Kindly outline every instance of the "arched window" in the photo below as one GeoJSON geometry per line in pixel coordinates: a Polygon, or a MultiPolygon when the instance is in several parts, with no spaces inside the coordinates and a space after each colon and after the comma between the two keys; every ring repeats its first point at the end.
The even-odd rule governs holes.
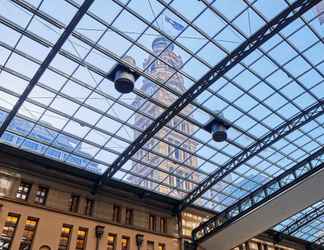
{"type": "Polygon", "coordinates": [[[38,249],[41,250],[51,250],[51,248],[49,246],[45,245],[42,246],[38,249]]]}

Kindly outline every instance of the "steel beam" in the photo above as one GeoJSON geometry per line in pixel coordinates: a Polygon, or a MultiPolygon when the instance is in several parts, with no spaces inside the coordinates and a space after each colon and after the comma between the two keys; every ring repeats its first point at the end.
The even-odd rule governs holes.
{"type": "Polygon", "coordinates": [[[312,242],[313,244],[318,245],[324,246],[324,234],[322,235],[312,242]]]}
{"type": "Polygon", "coordinates": [[[206,74],[180,97],[147,128],[112,164],[97,181],[94,187],[93,192],[95,193],[98,187],[111,178],[130,158],[148,142],[153,135],[154,135],[184,108],[188,105],[198,96],[226,73],[250,54],[257,48],[263,44],[288,25],[298,18],[307,11],[321,1],[319,0],[297,0],[268,23],[245,41],[228,56],[224,59],[206,74]]]}
{"type": "Polygon", "coordinates": [[[305,246],[305,250],[324,250],[324,235],[322,235],[320,236],[311,242],[310,242],[305,246]]]}
{"type": "Polygon", "coordinates": [[[85,0],[76,13],[64,31],[54,45],[36,72],[12,109],[8,115],[0,128],[0,138],[9,125],[11,121],[12,121],[22,105],[37,83],[50,64],[69,37],[82,18],[86,13],[90,7],[94,0],[85,0]]]}
{"type": "Polygon", "coordinates": [[[198,186],[190,193],[186,196],[176,209],[179,212],[185,208],[190,205],[214,185],[220,181],[226,176],[232,172],[242,164],[258,154],[260,152],[274,143],[302,126],[312,120],[318,117],[324,113],[324,99],[319,102],[309,107],[272,131],[271,131],[258,141],[247,148],[227,163],[221,168],[208,177],[198,186]]]}
{"type": "Polygon", "coordinates": [[[305,226],[309,223],[318,218],[324,215],[324,205],[322,205],[302,215],[302,217],[290,224],[285,227],[281,232],[287,234],[291,235],[301,228],[305,226]]]}
{"type": "MultiPolygon", "coordinates": [[[[280,175],[241,199],[237,202],[223,211],[219,214],[213,217],[193,230],[192,235],[193,241],[200,243],[210,238],[218,232],[227,227],[229,227],[236,222],[241,223],[239,222],[244,216],[245,222],[253,213],[258,215],[258,210],[262,210],[272,209],[272,213],[280,213],[281,217],[288,211],[281,211],[281,206],[293,206],[294,202],[300,206],[299,201],[285,200],[279,202],[282,202],[274,205],[267,204],[272,202],[276,203],[276,199],[279,200],[283,198],[280,196],[284,194],[289,195],[289,191],[293,190],[301,183],[305,183],[307,178],[315,175],[324,169],[323,157],[324,153],[324,146],[317,151],[280,175]]],[[[279,218],[274,218],[268,213],[268,219],[273,223],[277,224],[275,221],[279,218]]],[[[317,185],[310,181],[307,185],[312,187],[317,185]]],[[[318,190],[313,193],[319,192],[323,196],[322,190],[318,190]]],[[[302,199],[307,199],[311,198],[306,196],[302,199]]],[[[297,212],[304,208],[303,207],[296,211],[297,212]]],[[[245,231],[249,231],[247,227],[245,231]]],[[[301,192],[296,195],[301,195],[301,192]]],[[[311,201],[307,200],[308,204],[311,201]]],[[[320,186],[323,183],[319,183],[320,186]]],[[[307,195],[311,196],[312,194],[307,195]]]]}

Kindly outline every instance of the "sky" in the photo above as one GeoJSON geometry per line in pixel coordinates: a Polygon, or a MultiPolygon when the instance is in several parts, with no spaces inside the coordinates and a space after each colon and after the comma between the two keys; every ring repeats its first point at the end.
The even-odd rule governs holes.
{"type": "MultiPolygon", "coordinates": [[[[151,41],[159,35],[173,40],[174,52],[182,58],[184,65],[179,71],[184,80],[186,88],[190,87],[206,73],[267,22],[288,6],[285,0],[270,1],[266,0],[215,0],[208,9],[204,1],[188,0],[176,0],[172,1],[144,0],[118,1],[96,0],[74,31],[91,42],[95,50],[72,34],[62,49],[71,56],[88,66],[80,66],[62,54],[57,55],[19,111],[19,116],[24,116],[37,124],[50,123],[52,130],[79,139],[81,149],[90,154],[90,160],[97,163],[103,171],[120,155],[135,138],[134,121],[138,108],[133,105],[134,98],[144,95],[143,101],[149,102],[153,99],[159,103],[155,95],[147,96],[141,90],[143,76],[135,83],[135,92],[122,96],[114,88],[113,83],[103,77],[116,65],[117,61],[126,56],[132,56],[136,61],[138,69],[144,71],[143,61],[152,53],[151,41]],[[177,31],[164,18],[168,17],[185,28],[177,31]]],[[[195,126],[191,136],[198,144],[196,151],[200,181],[223,165],[240,152],[276,127],[324,97],[323,75],[324,71],[324,50],[323,45],[324,25],[320,25],[316,10],[310,10],[305,15],[288,26],[235,66],[194,101],[192,114],[187,117],[195,126]],[[228,132],[228,141],[221,143],[214,142],[209,134],[201,128],[212,118],[221,112],[232,125],[228,132]]],[[[25,1],[57,21],[56,26],[39,17],[33,17],[30,12],[8,0],[0,0],[0,65],[6,69],[0,72],[0,107],[2,111],[10,111],[47,54],[77,10],[74,6],[63,0],[25,1]],[[30,33],[38,42],[20,34],[12,29],[6,20],[30,33]],[[10,70],[20,73],[20,77],[14,76],[10,70]],[[11,53],[9,48],[15,49],[16,53],[11,53]],[[30,60],[21,56],[24,52],[30,60]]],[[[274,177],[320,147],[324,142],[323,115],[289,135],[239,167],[231,176],[230,180],[224,180],[221,184],[223,190],[216,190],[218,197],[208,203],[208,197],[203,201],[207,207],[221,210],[238,200],[232,194],[239,189],[243,195],[251,190],[238,187],[242,181],[261,175],[267,178],[255,182],[258,187],[268,178],[274,177]]],[[[124,181],[132,169],[133,162],[129,160],[114,178],[124,181]]],[[[168,195],[181,199],[187,190],[178,192],[172,191],[168,195]]],[[[171,87],[170,94],[175,97],[181,94],[171,87]]],[[[157,183],[155,191],[166,183],[157,183]]],[[[49,146],[53,147],[54,139],[49,146]]],[[[80,0],[74,4],[82,4],[80,0]]]]}

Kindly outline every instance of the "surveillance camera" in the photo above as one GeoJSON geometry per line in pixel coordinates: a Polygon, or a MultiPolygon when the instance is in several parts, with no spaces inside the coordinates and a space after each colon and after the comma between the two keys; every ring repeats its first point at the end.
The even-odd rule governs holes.
{"type": "Polygon", "coordinates": [[[121,69],[116,72],[114,80],[115,89],[119,92],[123,94],[126,94],[132,92],[134,88],[135,79],[135,75],[126,69],[121,68],[121,69]]]}
{"type": "Polygon", "coordinates": [[[212,135],[213,140],[217,142],[222,142],[226,140],[227,138],[227,131],[230,126],[223,118],[223,116],[222,114],[218,116],[220,117],[213,118],[210,120],[204,128],[207,132],[211,133],[212,135]]]}
{"type": "Polygon", "coordinates": [[[223,124],[219,123],[216,122],[216,123],[212,125],[211,130],[212,135],[213,139],[217,142],[221,142],[226,140],[227,138],[227,129],[223,124]]]}
{"type": "MultiPolygon", "coordinates": [[[[107,76],[108,79],[114,82],[115,89],[119,92],[123,94],[126,94],[132,92],[134,88],[134,85],[136,81],[139,77],[140,75],[136,72],[131,69],[125,64],[117,64],[111,71],[107,76]]],[[[122,59],[131,65],[136,65],[135,61],[131,56],[130,58],[129,56],[122,59]]]]}

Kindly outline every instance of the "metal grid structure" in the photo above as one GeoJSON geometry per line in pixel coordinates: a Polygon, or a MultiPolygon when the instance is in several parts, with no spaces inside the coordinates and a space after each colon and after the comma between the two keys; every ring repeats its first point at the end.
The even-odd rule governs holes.
{"type": "MultiPolygon", "coordinates": [[[[304,180],[307,177],[323,169],[324,167],[324,163],[322,162],[324,154],[324,148],[322,148],[291,168],[244,197],[240,200],[220,213],[203,223],[193,230],[192,237],[195,242],[200,242],[216,233],[234,221],[238,220],[249,212],[256,209],[275,197],[286,191],[293,186],[304,180]]],[[[285,232],[286,229],[282,230],[285,232]]]]}
{"type": "Polygon", "coordinates": [[[311,206],[289,218],[278,225],[274,229],[280,232],[287,233],[291,235],[305,240],[319,245],[323,245],[324,229],[323,223],[324,221],[324,214],[323,210],[324,206],[324,201],[319,201],[311,206]]]}
{"type": "MultiPolygon", "coordinates": [[[[312,8],[274,35],[241,60],[236,62],[215,81],[186,105],[190,112],[182,110],[161,128],[166,134],[151,134],[142,149],[145,153],[140,157],[132,154],[122,165],[116,165],[125,155],[125,151],[154,123],[159,116],[179,100],[185,91],[179,89],[173,84],[176,77],[183,79],[185,90],[189,89],[217,65],[228,58],[257,31],[268,25],[280,13],[303,1],[283,0],[270,1],[262,0],[236,0],[234,5],[225,0],[190,0],[184,5],[182,0],[96,0],[78,23],[39,79],[33,80],[62,34],[67,31],[72,18],[79,10],[84,1],[77,0],[1,0],[0,6],[0,121],[3,131],[1,142],[64,162],[74,167],[87,169],[111,178],[182,200],[199,187],[203,182],[260,139],[308,108],[324,99],[324,56],[322,14],[317,8],[312,8]],[[106,76],[117,63],[127,64],[125,56],[132,56],[137,63],[136,67],[128,64],[141,75],[135,85],[135,89],[131,94],[120,95],[106,76]],[[208,121],[222,114],[231,127],[228,132],[228,139],[221,143],[214,142],[204,128],[208,121]],[[148,69],[158,63],[173,73],[163,81],[148,69]],[[180,67],[164,59],[164,54],[170,47],[182,60],[180,67]],[[168,41],[168,46],[158,54],[152,50],[152,41],[161,37],[168,41]],[[21,106],[9,125],[3,123],[8,116],[21,101],[21,106]],[[180,141],[165,140],[172,132],[182,136],[180,141]],[[143,91],[143,81],[151,81],[151,91],[143,91]],[[169,101],[158,98],[161,91],[172,97],[169,101]],[[34,80],[35,85],[25,99],[24,94],[34,80]],[[149,105],[157,111],[153,114],[141,107],[149,105]],[[143,126],[137,126],[135,122],[139,117],[145,119],[143,126]],[[171,149],[166,153],[158,149],[163,144],[171,149]],[[172,161],[173,168],[165,169],[164,164],[172,161]],[[185,131],[180,128],[184,124],[190,124],[190,129],[185,131]],[[194,148],[185,147],[189,140],[195,144],[194,148]],[[148,171],[138,172],[138,166],[144,166],[148,171]],[[152,58],[149,64],[142,64],[148,57],[152,58]],[[154,161],[144,160],[148,156],[152,156],[154,161]],[[180,150],[182,157],[175,157],[180,150]],[[194,157],[195,167],[190,163],[194,157]]],[[[220,212],[317,151],[324,143],[324,115],[319,115],[256,154],[209,188],[204,194],[195,199],[194,204],[220,212]]],[[[320,1],[309,1],[312,6],[320,1]]],[[[103,183],[106,178],[99,178],[103,183]]]]}
{"type": "Polygon", "coordinates": [[[324,206],[321,206],[317,208],[313,210],[313,211],[306,214],[301,218],[292,224],[287,226],[282,232],[288,234],[292,234],[298,230],[302,227],[306,225],[312,221],[316,219],[317,219],[323,215],[324,215],[324,206]]]}
{"type": "Polygon", "coordinates": [[[324,236],[321,236],[319,237],[313,241],[314,244],[323,246],[324,244],[324,236]]]}

